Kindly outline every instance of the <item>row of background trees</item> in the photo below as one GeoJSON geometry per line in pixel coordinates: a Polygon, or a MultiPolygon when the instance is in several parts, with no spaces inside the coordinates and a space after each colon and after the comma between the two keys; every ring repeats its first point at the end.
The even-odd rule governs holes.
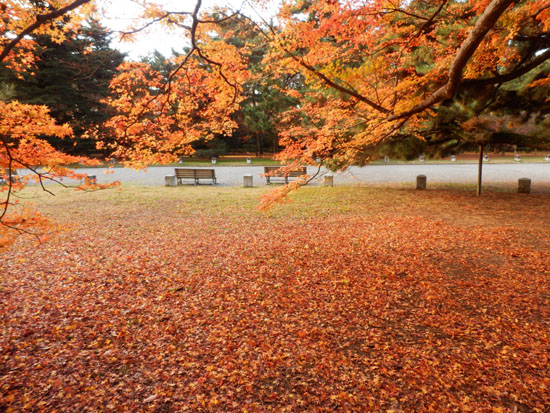
{"type": "MultiPolygon", "coordinates": [[[[435,115],[414,130],[403,129],[389,140],[376,145],[367,145],[354,162],[361,164],[370,159],[387,155],[393,158],[411,159],[422,153],[435,158],[465,151],[478,150],[480,144],[498,151],[513,147],[542,149],[550,147],[550,91],[548,86],[528,87],[534,81],[547,77],[550,70],[550,61],[508,83],[482,88],[466,88],[434,109],[435,115]]],[[[109,84],[117,74],[117,69],[126,56],[110,46],[111,34],[96,20],[90,20],[61,43],[54,42],[48,35],[33,35],[38,59],[33,70],[18,75],[4,65],[0,69],[1,98],[5,101],[14,100],[30,104],[46,105],[54,119],[61,125],[67,123],[73,128],[75,139],[70,141],[52,136],[47,138],[50,143],[61,151],[75,155],[109,155],[108,151],[98,151],[94,140],[88,137],[88,131],[94,128],[96,137],[110,134],[104,124],[117,110],[104,102],[110,93],[109,84]]],[[[305,96],[307,90],[304,75],[297,70],[275,71],[269,61],[270,45],[262,30],[266,30],[239,14],[220,23],[218,38],[236,47],[246,60],[250,77],[243,85],[243,98],[231,116],[237,126],[229,133],[195,141],[192,145],[199,157],[219,156],[231,152],[247,151],[261,155],[265,152],[278,152],[281,128],[291,129],[297,122],[304,123],[304,117],[281,122],[282,115],[300,104],[300,100],[285,91],[294,90],[305,96]]],[[[158,52],[141,59],[166,80],[175,68],[174,62],[158,52]]],[[[211,18],[221,20],[223,15],[215,12],[211,18]]],[[[296,14],[304,12],[304,6],[292,10],[296,14]]],[[[427,70],[418,65],[417,71],[427,70]]]]}
{"type": "MultiPolygon", "coordinates": [[[[15,100],[32,105],[44,105],[50,108],[50,115],[60,124],[70,124],[76,138],[70,141],[53,136],[46,137],[49,143],[65,153],[87,156],[109,156],[108,151],[98,151],[95,140],[89,138],[88,130],[95,130],[95,136],[105,137],[109,132],[104,123],[115,114],[116,110],[104,102],[111,92],[109,85],[117,74],[117,69],[127,56],[110,46],[111,35],[108,29],[96,20],[89,20],[86,25],[80,27],[76,33],[70,33],[66,41],[59,44],[46,35],[32,35],[36,48],[37,61],[33,70],[19,74],[7,68],[5,64],[0,67],[0,99],[7,101],[15,100]]],[[[298,74],[273,77],[264,71],[263,61],[269,45],[261,36],[253,23],[237,16],[221,24],[222,34],[232,33],[226,41],[240,49],[248,62],[248,69],[253,77],[243,85],[244,98],[240,103],[239,109],[231,115],[238,125],[230,135],[220,135],[213,138],[198,140],[192,144],[198,157],[218,156],[233,151],[254,152],[259,155],[278,151],[277,121],[279,114],[298,103],[280,90],[290,87],[302,87],[298,74]]],[[[141,62],[147,64],[166,81],[176,66],[170,58],[182,55],[173,49],[172,56],[165,56],[157,51],[141,58],[141,62]]],[[[215,14],[212,18],[221,18],[215,14]]]]}

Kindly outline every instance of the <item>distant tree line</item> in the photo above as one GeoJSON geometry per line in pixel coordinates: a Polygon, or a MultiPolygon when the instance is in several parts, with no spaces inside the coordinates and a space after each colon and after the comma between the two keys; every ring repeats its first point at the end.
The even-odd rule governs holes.
{"type": "MultiPolygon", "coordinates": [[[[360,164],[374,158],[388,156],[392,158],[413,159],[422,153],[430,157],[444,157],[465,151],[477,151],[481,145],[496,151],[519,147],[523,149],[550,147],[550,86],[530,87],[538,79],[545,79],[550,71],[550,63],[547,62],[536,69],[504,85],[498,84],[482,88],[462,88],[457,95],[433,109],[436,115],[410,130],[404,128],[391,139],[377,145],[366,147],[356,162],[360,164]]],[[[5,101],[17,100],[23,103],[45,105],[59,124],[70,124],[77,140],[68,141],[53,136],[47,138],[52,145],[62,151],[73,155],[98,155],[107,156],[109,152],[96,150],[95,141],[87,135],[91,129],[104,140],[109,141],[108,131],[103,128],[104,122],[112,116],[115,110],[103,102],[110,93],[109,85],[126,56],[110,46],[111,34],[97,21],[91,20],[61,43],[54,42],[48,35],[32,35],[36,45],[36,63],[33,70],[17,74],[4,66],[0,67],[0,98],[5,101]]],[[[269,43],[255,24],[245,18],[237,16],[220,22],[220,37],[240,50],[247,60],[250,78],[243,86],[244,98],[231,116],[237,126],[229,136],[220,134],[214,137],[193,142],[196,157],[218,156],[231,152],[253,152],[260,156],[265,152],[276,152],[281,149],[278,142],[281,129],[294,127],[305,119],[281,122],[281,115],[298,106],[300,101],[286,91],[290,90],[307,92],[302,73],[278,70],[269,61],[269,43]]],[[[141,59],[166,78],[174,69],[174,63],[158,51],[141,59]]],[[[224,16],[213,14],[215,20],[224,16]]],[[[419,72],[426,68],[416,67],[419,72]]]]}

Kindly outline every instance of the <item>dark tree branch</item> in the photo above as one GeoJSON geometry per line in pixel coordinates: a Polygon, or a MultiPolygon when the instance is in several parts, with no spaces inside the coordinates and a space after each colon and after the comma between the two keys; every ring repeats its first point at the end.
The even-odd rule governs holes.
{"type": "Polygon", "coordinates": [[[450,67],[448,77],[447,83],[441,87],[429,97],[409,110],[389,116],[388,121],[406,118],[421,112],[446,99],[453,97],[458,90],[462,76],[464,68],[479,46],[488,32],[496,23],[499,18],[515,0],[492,0],[478,20],[470,34],[458,51],[450,67]]]}
{"type": "Polygon", "coordinates": [[[142,26],[136,29],[129,31],[119,31],[119,32],[122,36],[122,37],[138,33],[144,30],[152,25],[169,17],[172,15],[191,15],[191,13],[187,12],[166,12],[165,14],[148,22],[142,26]]]}
{"type": "Polygon", "coordinates": [[[62,16],[86,3],[90,2],[92,0],[75,0],[75,1],[64,7],[53,11],[49,13],[41,14],[37,15],[35,22],[28,26],[7,44],[0,53],[0,62],[4,60],[8,55],[26,35],[28,35],[41,26],[62,16]]]}
{"type": "MultiPolygon", "coordinates": [[[[316,76],[329,86],[347,95],[354,97],[358,100],[366,104],[374,109],[386,114],[390,114],[390,111],[382,106],[358,93],[355,90],[347,88],[335,82],[319,71],[312,66],[308,64],[279,43],[279,47],[290,57],[307,70],[316,76]]],[[[246,16],[242,16],[254,24],[262,34],[264,37],[268,38],[268,36],[259,26],[256,22],[246,16]]],[[[263,22],[269,29],[274,38],[276,34],[274,29],[261,15],[260,17],[263,22]]]]}
{"type": "Polygon", "coordinates": [[[486,86],[504,83],[520,77],[550,59],[550,48],[543,53],[539,55],[528,63],[514,69],[508,73],[489,78],[479,79],[464,79],[460,84],[460,89],[475,88],[482,86],[486,86]]]}

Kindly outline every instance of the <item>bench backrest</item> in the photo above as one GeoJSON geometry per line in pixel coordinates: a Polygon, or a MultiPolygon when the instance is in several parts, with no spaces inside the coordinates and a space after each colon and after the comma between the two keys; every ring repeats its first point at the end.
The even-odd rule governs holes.
{"type": "Polygon", "coordinates": [[[294,170],[286,171],[283,175],[282,171],[282,167],[276,166],[267,166],[265,167],[264,168],[264,173],[266,174],[274,172],[273,176],[285,176],[285,175],[289,177],[299,177],[306,174],[307,173],[307,169],[304,165],[304,167],[299,167],[298,169],[294,170]],[[277,173],[280,171],[282,173],[277,173]]]}
{"type": "Polygon", "coordinates": [[[175,173],[177,178],[195,178],[194,169],[189,169],[175,168],[175,173]]]}
{"type": "Polygon", "coordinates": [[[195,177],[198,178],[215,178],[215,170],[213,169],[195,169],[195,177]]]}
{"type": "Polygon", "coordinates": [[[211,179],[215,178],[215,169],[202,169],[180,168],[175,168],[176,178],[198,178],[211,179]]]}

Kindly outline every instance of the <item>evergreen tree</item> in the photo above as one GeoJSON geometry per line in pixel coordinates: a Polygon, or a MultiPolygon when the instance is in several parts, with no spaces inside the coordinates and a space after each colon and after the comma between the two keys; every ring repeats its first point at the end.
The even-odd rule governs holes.
{"type": "Polygon", "coordinates": [[[109,93],[108,85],[115,74],[118,66],[124,59],[124,54],[110,47],[110,36],[106,29],[97,21],[91,20],[61,44],[54,43],[48,36],[33,36],[38,46],[36,52],[38,58],[35,70],[24,74],[22,78],[16,78],[11,71],[4,69],[0,70],[0,83],[4,85],[13,85],[14,91],[10,97],[24,103],[46,105],[50,110],[51,116],[60,124],[68,123],[73,129],[77,141],[69,142],[53,137],[48,139],[55,147],[67,153],[78,154],[88,154],[96,152],[94,140],[84,139],[84,131],[96,128],[101,128],[101,124],[111,116],[108,107],[101,102],[109,93]]]}
{"type": "MultiPolygon", "coordinates": [[[[300,74],[281,74],[272,69],[268,60],[269,46],[267,39],[261,32],[262,28],[242,16],[236,15],[230,19],[224,20],[219,24],[225,41],[237,47],[248,61],[249,69],[252,75],[250,80],[243,85],[244,93],[246,97],[240,104],[240,109],[232,116],[239,125],[231,138],[227,141],[232,149],[239,148],[249,151],[254,151],[258,155],[262,155],[266,151],[278,152],[278,123],[280,114],[297,104],[298,100],[287,95],[283,90],[294,89],[300,89],[303,85],[300,74]]],[[[222,15],[214,14],[213,18],[221,20],[222,15]]]]}

